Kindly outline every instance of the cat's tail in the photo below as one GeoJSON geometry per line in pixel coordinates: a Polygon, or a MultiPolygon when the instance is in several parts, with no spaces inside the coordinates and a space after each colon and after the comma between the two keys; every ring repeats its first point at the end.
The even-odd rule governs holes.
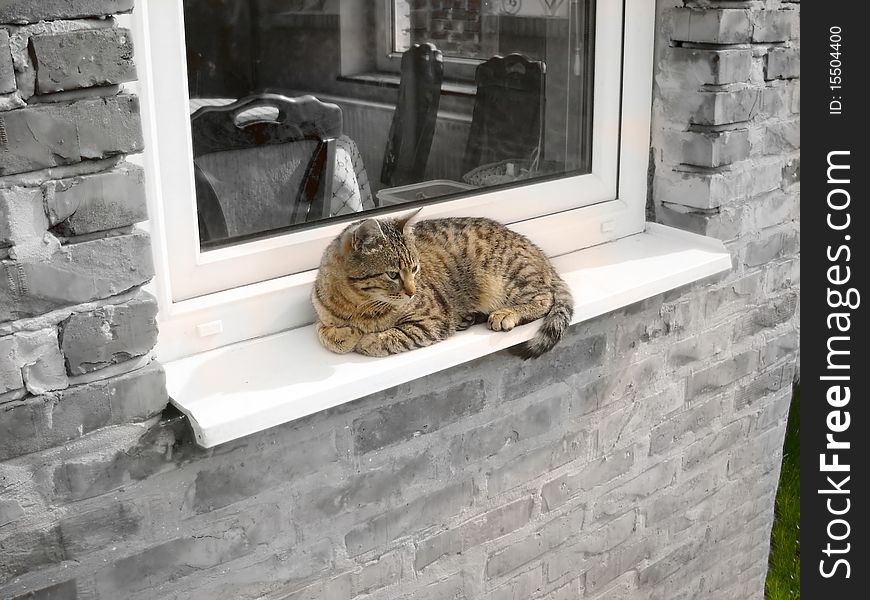
{"type": "Polygon", "coordinates": [[[556,275],[554,280],[553,291],[554,300],[549,312],[543,318],[543,322],[539,330],[533,338],[520,347],[520,355],[524,358],[535,358],[552,349],[561,338],[565,330],[569,326],[573,313],[573,300],[570,290],[565,282],[556,275]]]}

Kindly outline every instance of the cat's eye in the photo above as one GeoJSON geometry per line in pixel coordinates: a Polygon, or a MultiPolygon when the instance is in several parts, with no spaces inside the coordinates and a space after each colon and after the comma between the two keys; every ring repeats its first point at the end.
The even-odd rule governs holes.
{"type": "Polygon", "coordinates": [[[419,272],[419,265],[414,265],[414,267],[412,269],[412,273],[415,274],[419,272]]]}
{"type": "Polygon", "coordinates": [[[399,273],[394,271],[390,272],[385,273],[390,279],[395,280],[399,279],[399,273]]]}

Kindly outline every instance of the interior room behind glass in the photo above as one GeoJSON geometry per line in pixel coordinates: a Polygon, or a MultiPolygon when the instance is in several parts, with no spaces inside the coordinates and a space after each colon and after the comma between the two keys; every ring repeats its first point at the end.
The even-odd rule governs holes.
{"type": "Polygon", "coordinates": [[[191,124],[201,243],[204,249],[272,234],[326,219],[408,203],[456,197],[496,186],[521,185],[537,179],[589,173],[591,164],[593,1],[583,0],[184,0],[191,124]]]}

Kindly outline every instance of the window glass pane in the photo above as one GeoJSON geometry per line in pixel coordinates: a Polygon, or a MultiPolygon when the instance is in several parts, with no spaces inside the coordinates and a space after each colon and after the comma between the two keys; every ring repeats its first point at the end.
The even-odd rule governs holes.
{"type": "Polygon", "coordinates": [[[470,195],[498,187],[526,185],[537,180],[589,173],[591,162],[594,0],[184,0],[193,157],[201,242],[204,250],[314,225],[328,219],[470,195]]]}

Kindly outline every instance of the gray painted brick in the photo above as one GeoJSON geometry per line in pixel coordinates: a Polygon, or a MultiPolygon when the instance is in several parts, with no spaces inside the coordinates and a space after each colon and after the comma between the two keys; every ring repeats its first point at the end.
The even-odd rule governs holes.
{"type": "Polygon", "coordinates": [[[731,164],[747,158],[750,152],[749,130],[745,128],[716,132],[686,132],[682,135],[681,162],[685,164],[713,168],[731,164]]]}
{"type": "MultiPolygon", "coordinates": [[[[756,199],[752,203],[752,219],[755,225],[762,230],[792,221],[799,217],[799,204],[794,196],[785,193],[781,190],[775,190],[756,199]]],[[[769,267],[769,263],[764,266],[769,267]]]]}
{"type": "Polygon", "coordinates": [[[224,528],[178,538],[155,546],[137,554],[122,559],[96,573],[96,585],[101,597],[114,598],[127,597],[135,592],[147,589],[157,581],[163,582],[172,581],[194,572],[216,566],[251,553],[256,545],[276,533],[269,530],[273,520],[268,518],[256,523],[249,519],[240,518],[224,528]]]}
{"type": "Polygon", "coordinates": [[[768,340],[765,347],[762,351],[762,364],[767,365],[771,365],[786,357],[794,354],[798,349],[799,342],[797,330],[790,330],[768,340]]]}
{"type": "Polygon", "coordinates": [[[789,411],[792,389],[788,387],[773,393],[761,410],[756,423],[757,430],[763,430],[773,426],[786,418],[789,411]]]}
{"type": "Polygon", "coordinates": [[[471,505],[475,487],[471,480],[448,485],[428,495],[409,502],[403,506],[378,516],[352,529],[344,538],[349,556],[357,556],[378,547],[382,547],[401,537],[422,529],[440,524],[451,517],[456,516],[471,505]]]}
{"type": "Polygon", "coordinates": [[[743,10],[729,9],[700,9],[678,8],[671,12],[672,28],[671,39],[679,41],[724,44],[745,43],[751,41],[752,27],[748,12],[743,10]]]}
{"type": "Polygon", "coordinates": [[[8,142],[7,151],[0,155],[0,175],[7,175],[62,165],[67,165],[90,159],[99,159],[123,153],[142,152],[143,146],[139,115],[138,99],[130,94],[103,98],[87,99],[65,104],[43,104],[6,112],[0,115],[8,142]]]}
{"type": "Polygon", "coordinates": [[[351,597],[370,594],[376,591],[397,583],[402,579],[403,571],[402,555],[396,551],[380,557],[376,562],[367,565],[358,573],[354,574],[351,587],[352,591],[351,597]]]}
{"type": "MultiPolygon", "coordinates": [[[[762,273],[758,271],[752,271],[741,277],[734,278],[722,285],[711,288],[706,291],[704,299],[704,317],[709,322],[721,321],[726,316],[732,317],[736,314],[744,313],[754,302],[761,290],[762,282],[762,273]]],[[[738,334],[735,339],[743,337],[738,334]]]]}
{"type": "Polygon", "coordinates": [[[767,56],[765,71],[765,80],[782,79],[792,79],[800,76],[800,53],[798,48],[784,48],[779,47],[771,49],[767,56]]]}
{"type": "Polygon", "coordinates": [[[769,262],[777,258],[782,254],[784,238],[782,232],[775,232],[752,242],[749,245],[746,249],[746,255],[742,262],[748,267],[756,267],[769,262]]]}
{"type": "Polygon", "coordinates": [[[729,348],[733,330],[733,324],[727,322],[719,326],[691,337],[674,344],[668,352],[668,363],[678,367],[697,362],[713,359],[729,348]]]}
{"type": "Polygon", "coordinates": [[[529,361],[525,361],[507,373],[503,379],[501,395],[505,400],[513,400],[528,395],[554,381],[560,381],[599,365],[607,347],[607,337],[600,334],[587,337],[574,338],[572,331],[548,357],[546,365],[529,361]]]}
{"type": "Polygon", "coordinates": [[[572,419],[576,421],[582,421],[586,419],[586,415],[610,405],[623,398],[632,398],[652,384],[655,379],[661,375],[663,363],[662,356],[652,356],[628,365],[623,365],[589,384],[579,389],[570,403],[569,410],[572,419]]]}
{"type": "Polygon", "coordinates": [[[48,224],[42,205],[42,194],[40,188],[16,187],[0,188],[0,247],[11,246],[39,241],[47,230],[48,224]]]}
{"type": "Polygon", "coordinates": [[[485,388],[483,380],[471,380],[461,382],[445,389],[422,395],[378,409],[355,420],[352,425],[355,451],[362,454],[410,439],[416,436],[430,433],[471,414],[478,412],[483,408],[485,397],[485,388]]]}
{"type": "Polygon", "coordinates": [[[800,123],[799,119],[788,119],[790,120],[771,123],[764,129],[764,154],[781,154],[785,152],[792,152],[800,149],[800,123]]]}
{"type": "MultiPolygon", "coordinates": [[[[785,190],[793,193],[795,190],[795,186],[800,183],[801,169],[801,163],[800,156],[791,155],[788,158],[783,166],[782,173],[783,180],[782,187],[785,190]]],[[[798,139],[796,143],[800,143],[798,139]]]]}
{"type": "Polygon", "coordinates": [[[0,460],[56,446],[108,425],[140,421],[160,412],[166,404],[165,380],[162,368],[154,362],[151,366],[108,380],[70,387],[62,391],[6,404],[0,407],[0,460]]]}
{"type": "Polygon", "coordinates": [[[754,432],[746,442],[733,449],[728,462],[728,477],[738,477],[752,471],[754,475],[760,467],[762,474],[774,470],[778,473],[782,458],[786,426],[786,421],[782,420],[771,428],[761,432],[754,432]]]}
{"type": "Polygon", "coordinates": [[[193,497],[193,508],[198,513],[208,512],[255,496],[267,490],[314,472],[338,460],[339,456],[333,432],[328,432],[312,437],[272,445],[269,451],[259,453],[259,458],[248,461],[243,453],[237,460],[201,469],[196,476],[193,497]]]}
{"type": "Polygon", "coordinates": [[[449,576],[438,581],[420,587],[414,592],[408,595],[402,596],[402,600],[472,600],[473,596],[467,594],[465,578],[461,572],[449,576]]]}
{"type": "Polygon", "coordinates": [[[59,394],[59,401],[54,411],[53,420],[56,428],[62,424],[71,432],[74,423],[78,424],[81,435],[105,426],[145,420],[159,413],[166,405],[168,398],[165,388],[165,376],[162,366],[156,362],[151,362],[148,366],[108,379],[70,387],[59,394]]]}
{"type": "Polygon", "coordinates": [[[794,372],[794,364],[790,363],[786,365],[782,365],[777,368],[769,369],[756,375],[754,379],[736,390],[734,398],[734,411],[740,411],[748,406],[757,405],[759,401],[769,394],[791,385],[794,372]]]}
{"type": "Polygon", "coordinates": [[[60,529],[66,553],[71,559],[80,559],[90,552],[103,549],[112,544],[118,544],[140,532],[144,519],[142,512],[133,502],[118,502],[83,511],[73,511],[60,520],[60,529]]]}
{"type": "Polygon", "coordinates": [[[686,445],[687,436],[694,436],[707,430],[715,420],[725,414],[726,396],[718,395],[706,400],[696,403],[683,412],[678,414],[652,429],[650,433],[650,454],[657,454],[667,452],[676,447],[686,445]]]}
{"type": "Polygon", "coordinates": [[[98,86],[118,84],[135,80],[136,72],[133,57],[132,37],[129,30],[116,28],[83,30],[51,35],[37,35],[30,38],[31,51],[36,67],[36,94],[42,94],[98,86]]]}
{"type": "Polygon", "coordinates": [[[787,118],[792,116],[792,107],[794,100],[794,93],[796,81],[768,80],[768,85],[762,89],[762,110],[761,115],[770,118],[787,118]]]}
{"type": "Polygon", "coordinates": [[[553,510],[564,504],[574,497],[582,494],[586,494],[628,472],[634,463],[634,450],[629,448],[598,459],[586,465],[580,470],[559,477],[545,484],[542,488],[542,497],[543,503],[542,510],[549,511],[553,510]]]}
{"type": "Polygon", "coordinates": [[[60,346],[65,358],[67,370],[70,375],[78,375],[90,372],[146,354],[153,348],[157,340],[157,302],[149,293],[141,291],[134,299],[122,304],[110,304],[96,310],[83,313],[74,313],[63,324],[61,329],[60,346]]]}
{"type": "Polygon", "coordinates": [[[331,518],[346,512],[363,515],[365,510],[387,504],[393,505],[405,498],[409,491],[435,478],[437,473],[430,450],[422,453],[412,453],[400,456],[378,468],[371,468],[366,472],[339,482],[330,481],[324,485],[313,490],[305,488],[297,507],[307,515],[307,520],[315,520],[323,518],[331,518]]]}
{"type": "Polygon", "coordinates": [[[638,583],[644,587],[650,587],[664,581],[685,567],[703,548],[703,539],[693,538],[679,546],[671,552],[642,569],[638,575],[638,583]]]}
{"type": "Polygon", "coordinates": [[[144,171],[140,166],[129,163],[125,163],[109,171],[49,182],[43,185],[46,209],[50,226],[57,226],[62,235],[79,235],[127,226],[147,219],[144,180],[144,171]]]}
{"type": "Polygon", "coordinates": [[[679,466],[678,460],[672,459],[657,464],[632,479],[622,482],[601,497],[595,500],[594,509],[596,517],[618,515],[637,505],[642,500],[656,492],[666,488],[674,483],[679,466]]]}
{"type": "Polygon", "coordinates": [[[725,485],[723,470],[717,468],[702,471],[694,477],[680,481],[672,488],[665,493],[657,496],[641,511],[646,513],[646,527],[655,526],[672,518],[682,518],[687,509],[700,503],[725,485]]]}
{"type": "Polygon", "coordinates": [[[494,540],[526,525],[530,520],[533,507],[533,498],[523,498],[509,504],[501,506],[450,529],[424,540],[417,545],[415,561],[415,568],[420,571],[444,555],[460,554],[487,541],[494,540]]]}
{"type": "MultiPolygon", "coordinates": [[[[295,536],[286,536],[293,547],[282,549],[280,555],[261,553],[245,558],[225,567],[219,565],[203,573],[207,577],[185,577],[171,588],[176,597],[236,600],[244,595],[266,597],[283,600],[330,600],[349,597],[352,576],[348,571],[331,578],[331,570],[337,570],[331,541],[324,537],[311,544],[300,544],[295,542],[295,536]],[[308,585],[315,578],[321,578],[316,585],[308,585]],[[287,590],[294,590],[287,595],[287,590]]],[[[130,600],[151,600],[146,593],[130,600]]]]}
{"type": "Polygon", "coordinates": [[[611,348],[616,356],[623,356],[627,353],[633,352],[643,344],[647,344],[668,334],[669,332],[661,314],[662,302],[662,297],[659,296],[643,301],[625,309],[625,318],[619,319],[621,322],[617,325],[616,338],[611,348]]]}
{"type": "Polygon", "coordinates": [[[798,299],[797,294],[793,291],[789,291],[776,297],[769,298],[767,303],[758,307],[743,315],[735,324],[734,335],[736,339],[755,335],[766,329],[774,328],[788,321],[795,315],[798,299]]]}
{"type": "Polygon", "coordinates": [[[641,401],[633,401],[621,408],[602,417],[598,429],[598,438],[597,451],[603,453],[611,453],[615,448],[623,447],[646,435],[652,426],[668,418],[684,405],[684,389],[680,386],[674,386],[641,401]]]}
{"type": "Polygon", "coordinates": [[[657,203],[665,202],[675,205],[703,209],[734,205],[740,202],[779,188],[782,182],[782,164],[779,160],[755,164],[750,168],[743,164],[730,170],[705,172],[685,171],[656,171],[653,183],[653,192],[657,203]]]}
{"type": "Polygon", "coordinates": [[[148,281],[154,275],[149,235],[143,232],[135,231],[130,234],[92,240],[60,247],[54,239],[48,257],[25,257],[18,261],[0,260],[0,322],[34,316],[59,307],[87,302],[116,295],[148,281]]]}
{"type": "Polygon", "coordinates": [[[543,586],[543,576],[541,568],[534,568],[526,572],[516,576],[509,580],[504,584],[492,590],[486,600],[526,600],[534,596],[543,586]]]}
{"type": "MultiPolygon", "coordinates": [[[[585,598],[585,577],[581,576],[572,580],[565,584],[556,588],[543,596],[541,596],[542,600],[574,600],[578,598],[585,598]]],[[[621,597],[615,600],[622,600],[621,597]]]]}
{"type": "Polygon", "coordinates": [[[40,0],[36,2],[29,0],[5,0],[0,7],[0,23],[31,23],[43,20],[97,16],[129,12],[133,9],[134,0],[40,0]]]}
{"type": "MultiPolygon", "coordinates": [[[[597,593],[589,593],[582,597],[589,600],[632,600],[638,597],[640,593],[636,581],[636,574],[632,571],[617,578],[605,586],[598,589],[597,593]]],[[[672,597],[668,600],[684,600],[680,598],[672,597]]],[[[569,598],[574,598],[579,597],[575,595],[569,598]]],[[[651,598],[648,600],[655,600],[651,598]]]]}
{"type": "Polygon", "coordinates": [[[738,445],[739,441],[745,438],[749,424],[749,419],[745,418],[729,424],[715,432],[697,441],[685,449],[682,461],[682,467],[684,471],[690,471],[696,468],[706,466],[709,460],[719,453],[738,445]]]}
{"type": "Polygon", "coordinates": [[[648,560],[659,547],[660,541],[653,537],[647,537],[631,544],[623,544],[599,557],[586,574],[586,593],[591,596],[601,591],[603,588],[636,565],[648,560]]]}
{"type": "Polygon", "coordinates": [[[24,510],[18,501],[10,499],[0,499],[0,527],[13,523],[25,514],[24,510]]]}
{"type": "Polygon", "coordinates": [[[656,207],[657,222],[673,227],[726,241],[733,240],[739,235],[742,225],[742,208],[717,208],[709,211],[704,209],[698,210],[668,203],[664,203],[656,207]]]}
{"type": "Polygon", "coordinates": [[[688,378],[686,396],[688,400],[701,394],[713,392],[751,373],[757,368],[759,361],[759,354],[757,350],[747,350],[731,358],[702,369],[691,374],[688,378]]]}
{"type": "Polygon", "coordinates": [[[591,442],[590,435],[585,432],[580,432],[566,435],[555,443],[532,451],[509,462],[504,466],[490,470],[486,475],[487,479],[487,493],[489,497],[494,497],[514,488],[526,484],[574,459],[588,455],[591,442]]]}
{"type": "Polygon", "coordinates": [[[541,527],[531,537],[520,540],[509,546],[491,553],[486,563],[485,574],[488,579],[501,577],[539,558],[558,547],[579,533],[582,527],[584,519],[584,509],[580,507],[553,519],[541,527]]]}
{"type": "Polygon", "coordinates": [[[754,23],[752,38],[754,42],[784,42],[790,40],[798,28],[798,12],[793,10],[764,10],[752,12],[752,19],[754,23]]]}
{"type": "Polygon", "coordinates": [[[17,86],[15,77],[12,57],[9,42],[9,35],[8,31],[4,29],[0,29],[0,94],[7,94],[15,91],[17,86]]]}
{"type": "Polygon", "coordinates": [[[636,516],[635,512],[629,512],[598,528],[583,532],[578,541],[546,561],[547,581],[555,582],[565,577],[569,577],[590,567],[593,562],[598,560],[599,556],[609,551],[630,539],[635,530],[636,524],[636,516]]]}
{"type": "Polygon", "coordinates": [[[172,470],[186,449],[179,441],[179,434],[171,423],[146,429],[141,426],[130,426],[104,429],[107,435],[89,437],[78,451],[66,453],[62,456],[53,455],[51,459],[41,466],[52,488],[46,492],[58,502],[76,501],[96,497],[148,478],[158,473],[172,470]]]}
{"type": "Polygon", "coordinates": [[[342,600],[370,594],[396,584],[402,579],[403,573],[402,554],[398,552],[392,552],[380,557],[375,561],[367,564],[360,570],[355,572],[348,572],[333,578],[319,581],[287,596],[282,596],[280,600],[342,600]]]}
{"type": "Polygon", "coordinates": [[[0,586],[6,584],[14,577],[46,565],[56,564],[66,559],[59,528],[55,526],[55,521],[47,519],[45,523],[41,523],[33,528],[5,528],[0,531],[0,546],[3,550],[3,559],[0,563],[0,586]]]}
{"type": "Polygon", "coordinates": [[[12,600],[77,600],[78,597],[76,580],[69,580],[64,582],[52,585],[14,597],[12,600]]]}
{"type": "Polygon", "coordinates": [[[521,411],[455,436],[448,444],[452,462],[459,467],[490,457],[507,448],[512,447],[548,433],[561,423],[562,398],[567,394],[567,388],[561,384],[546,388],[538,393],[532,395],[532,404],[521,411]]]}
{"type": "Polygon", "coordinates": [[[15,342],[13,363],[20,368],[24,385],[30,394],[43,394],[50,391],[65,389],[70,383],[62,366],[62,357],[59,352],[57,331],[54,327],[35,331],[17,333],[12,336],[15,342]]]}
{"type": "Polygon", "coordinates": [[[680,47],[673,47],[668,49],[668,79],[684,87],[706,85],[722,85],[748,81],[751,72],[752,58],[751,49],[741,49],[716,50],[680,47]]]}
{"type": "Polygon", "coordinates": [[[15,356],[17,345],[15,338],[11,336],[0,337],[0,394],[11,391],[22,389],[24,385],[21,367],[16,361],[15,356]]]}
{"type": "Polygon", "coordinates": [[[732,91],[714,92],[699,92],[700,106],[689,118],[690,124],[703,125],[723,125],[748,121],[756,115],[760,106],[761,92],[758,88],[744,87],[732,91]]]}

